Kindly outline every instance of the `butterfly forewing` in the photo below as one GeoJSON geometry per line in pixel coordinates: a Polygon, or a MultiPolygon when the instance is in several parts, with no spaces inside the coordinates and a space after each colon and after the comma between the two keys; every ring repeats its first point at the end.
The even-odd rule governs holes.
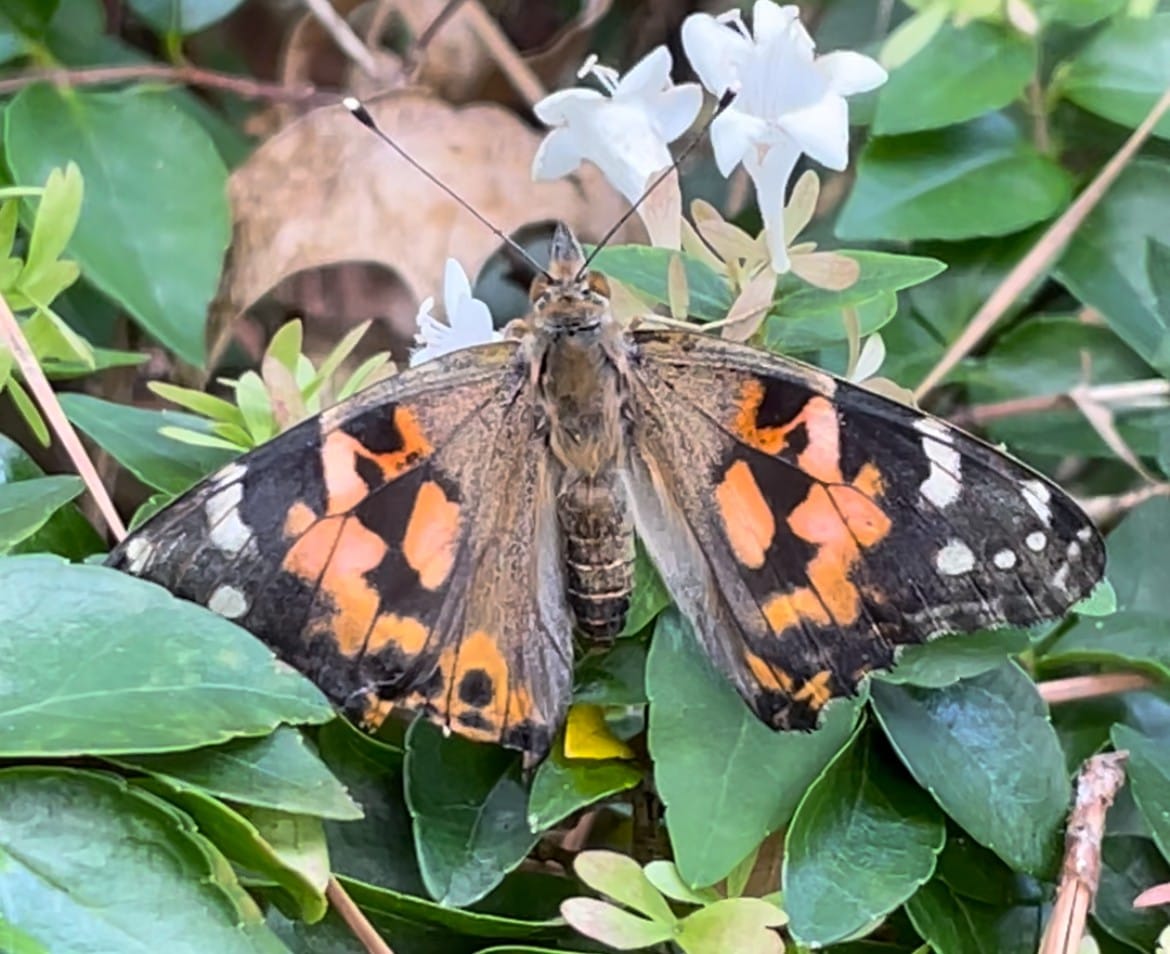
{"type": "Polygon", "coordinates": [[[1103,574],[1104,554],[1101,538],[1074,502],[1041,475],[948,424],[796,362],[693,333],[647,331],[634,333],[629,481],[640,533],[681,608],[689,615],[707,652],[764,720],[778,727],[811,727],[828,699],[853,692],[866,672],[892,665],[897,645],[921,642],[935,634],[1002,625],[1026,625],[1059,616],[1090,590],[1103,574]]]}
{"type": "Polygon", "coordinates": [[[457,732],[541,754],[564,712],[571,675],[570,630],[549,516],[552,498],[545,485],[543,450],[534,439],[531,380],[522,356],[510,342],[457,353],[387,381],[294,428],[222,469],[149,521],[111,554],[109,564],[165,586],[245,626],[318,684],[345,713],[372,726],[395,704],[404,705],[457,732]]]}

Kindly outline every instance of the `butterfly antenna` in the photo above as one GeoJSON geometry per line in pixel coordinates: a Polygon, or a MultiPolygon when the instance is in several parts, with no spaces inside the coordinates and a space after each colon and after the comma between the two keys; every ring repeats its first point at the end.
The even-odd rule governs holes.
{"type": "Polygon", "coordinates": [[[700,141],[716,119],[734,99],[736,92],[728,90],[722,97],[710,116],[690,141],[673,160],[651,183],[641,195],[604,235],[588,256],[577,275],[578,281],[586,272],[590,264],[596,256],[622,227],[637,211],[644,202],[664,180],[677,170],[680,164],[700,141]]]}
{"type": "Polygon", "coordinates": [[[355,97],[345,97],[342,102],[345,107],[354,117],[394,150],[410,165],[460,205],[503,242],[526,261],[533,269],[551,282],[552,278],[544,267],[517,242],[481,214],[466,200],[443,182],[415,159],[391,137],[381,129],[363,104],[355,97]]]}

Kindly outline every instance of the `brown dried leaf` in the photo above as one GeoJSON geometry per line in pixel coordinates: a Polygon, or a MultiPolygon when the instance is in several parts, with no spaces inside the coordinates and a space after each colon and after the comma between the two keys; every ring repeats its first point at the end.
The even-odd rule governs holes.
{"type": "Polygon", "coordinates": [[[687,318],[689,311],[689,289],[685,269],[681,257],[674,255],[670,260],[668,268],[668,300],[671,316],[677,321],[682,321],[687,318]]]}
{"type": "Polygon", "coordinates": [[[791,270],[800,278],[816,287],[831,291],[840,291],[851,287],[860,278],[860,267],[855,260],[834,252],[825,251],[793,255],[791,259],[791,270]]]}
{"type": "Polygon", "coordinates": [[[749,340],[761,326],[772,304],[776,285],[776,274],[769,268],[765,268],[748,282],[732,305],[724,322],[722,333],[724,339],[741,342],[749,340]]]}
{"type": "Polygon", "coordinates": [[[784,210],[784,229],[786,246],[791,246],[794,240],[809,223],[815,212],[820,191],[820,181],[814,170],[806,170],[800,177],[793,189],[788,203],[784,210]]]}
{"type": "MultiPolygon", "coordinates": [[[[317,110],[287,128],[259,148],[230,178],[229,189],[234,218],[234,235],[211,325],[220,332],[239,314],[285,278],[298,272],[344,262],[372,262],[394,270],[417,300],[440,291],[446,257],[456,257],[473,278],[501,241],[471,214],[360,125],[341,107],[317,110]]],[[[525,225],[563,220],[586,241],[599,237],[622,213],[623,201],[588,163],[575,176],[554,182],[532,183],[529,169],[540,138],[512,113],[488,104],[457,109],[417,91],[400,91],[368,106],[386,133],[438,178],[505,233],[512,234],[525,225]]],[[[638,228],[624,228],[618,242],[638,228]]]]}

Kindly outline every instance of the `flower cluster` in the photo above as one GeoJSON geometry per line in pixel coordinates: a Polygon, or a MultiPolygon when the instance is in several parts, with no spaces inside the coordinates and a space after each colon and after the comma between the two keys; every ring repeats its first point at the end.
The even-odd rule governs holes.
{"type": "MultiPolygon", "coordinates": [[[[717,168],[726,177],[741,164],[753,182],[763,222],[768,273],[773,276],[793,269],[802,272],[789,253],[794,223],[785,223],[785,194],[801,154],[839,171],[847,165],[849,128],[846,96],[878,87],[887,77],[876,61],[855,52],[841,51],[819,56],[795,5],[781,6],[771,0],[756,0],[750,30],[737,10],[718,17],[700,13],[690,15],[682,25],[682,45],[703,87],[718,98],[732,97],[709,127],[717,168]]],[[[590,57],[577,75],[593,77],[603,89],[578,87],[553,93],[534,106],[537,117],[551,128],[534,157],[533,176],[539,180],[568,176],[586,159],[599,167],[609,182],[634,205],[672,162],[668,146],[693,125],[702,107],[703,94],[698,84],[672,84],[670,52],[662,45],[649,53],[623,77],[590,57]]],[[[414,354],[413,364],[456,348],[491,340],[492,331],[486,306],[471,297],[466,276],[454,261],[448,263],[444,294],[449,327],[431,317],[432,300],[425,301],[419,315],[421,349],[414,354]]],[[[679,201],[638,206],[654,242],[679,247],[679,216],[666,226],[652,218],[664,208],[679,208],[679,201]]],[[[678,190],[677,179],[663,182],[658,188],[678,190]]],[[[838,265],[824,253],[816,253],[827,263],[838,265]]],[[[766,283],[767,274],[753,276],[766,283]]]]}

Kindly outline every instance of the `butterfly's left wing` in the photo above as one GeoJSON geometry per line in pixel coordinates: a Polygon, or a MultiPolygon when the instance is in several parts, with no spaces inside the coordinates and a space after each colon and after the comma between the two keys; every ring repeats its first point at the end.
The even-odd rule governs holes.
{"type": "Polygon", "coordinates": [[[942,633],[1005,625],[1025,625],[1057,617],[1090,591],[1103,573],[1104,553],[1100,536],[1077,506],[1049,480],[989,446],[939,420],[799,363],[700,334],[668,331],[635,331],[630,358],[632,440],[626,469],[637,529],[680,608],[689,617],[706,652],[764,721],[778,728],[810,727],[829,698],[853,693],[865,672],[893,665],[896,647],[942,633]]]}
{"type": "Polygon", "coordinates": [[[352,718],[375,725],[393,705],[411,709],[460,734],[541,755],[563,717],[571,691],[571,622],[565,600],[547,452],[536,430],[530,369],[525,355],[510,342],[450,354],[376,385],[239,458],[150,519],[111,554],[109,565],[162,584],[183,598],[202,603],[252,631],[313,681],[352,718]]]}

